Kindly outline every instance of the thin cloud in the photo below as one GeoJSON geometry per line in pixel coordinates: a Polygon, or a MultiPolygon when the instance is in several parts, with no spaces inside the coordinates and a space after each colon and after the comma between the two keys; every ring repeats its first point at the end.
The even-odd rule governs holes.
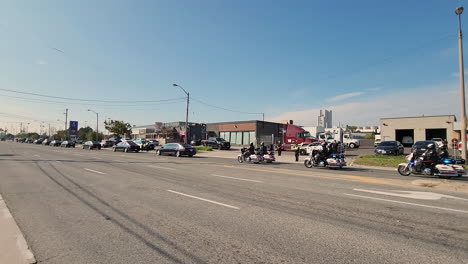
{"type": "Polygon", "coordinates": [[[320,109],[326,108],[333,111],[333,124],[337,125],[339,121],[341,124],[358,125],[378,125],[380,122],[380,118],[393,117],[431,115],[454,114],[459,115],[458,107],[459,109],[458,98],[455,103],[452,95],[457,95],[457,83],[446,83],[448,84],[410,89],[402,96],[401,92],[386,93],[384,98],[378,96],[355,102],[345,103],[302,110],[285,112],[279,115],[269,118],[271,121],[294,120],[294,123],[306,126],[311,126],[319,114],[320,109]],[[415,103],[413,98],[419,98],[423,93],[432,95],[425,97],[423,105],[428,105],[431,107],[421,107],[421,104],[415,103]]]}
{"type": "Polygon", "coordinates": [[[373,88],[368,88],[367,91],[371,91],[371,92],[383,90],[382,89],[381,87],[375,87],[373,88]]]}
{"type": "Polygon", "coordinates": [[[36,63],[39,65],[46,65],[47,63],[47,61],[43,60],[38,60],[36,63]]]}
{"type": "Polygon", "coordinates": [[[328,99],[327,101],[330,102],[335,102],[340,101],[354,97],[359,96],[365,93],[361,92],[350,92],[352,93],[347,93],[339,95],[336,96],[328,99]]]}

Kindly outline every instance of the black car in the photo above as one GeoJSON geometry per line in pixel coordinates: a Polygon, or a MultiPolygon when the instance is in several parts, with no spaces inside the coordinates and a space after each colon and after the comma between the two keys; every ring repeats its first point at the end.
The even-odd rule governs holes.
{"type": "Polygon", "coordinates": [[[209,147],[220,149],[220,150],[223,149],[229,150],[231,146],[230,143],[223,138],[217,137],[210,137],[206,140],[203,140],[202,143],[205,146],[211,146],[209,147]]]}
{"type": "Polygon", "coordinates": [[[33,142],[35,144],[42,144],[42,143],[44,139],[38,139],[33,142]]]}
{"type": "Polygon", "coordinates": [[[157,140],[148,140],[149,145],[150,144],[153,144],[155,146],[159,146],[159,141],[157,140]]]}
{"type": "Polygon", "coordinates": [[[83,149],[90,149],[88,150],[96,149],[100,150],[101,148],[101,144],[99,142],[95,141],[89,141],[85,142],[82,146],[83,149]]]}
{"type": "Polygon", "coordinates": [[[404,148],[402,144],[398,141],[383,141],[374,149],[375,154],[392,155],[402,155],[404,152],[404,148]]]}
{"type": "Polygon", "coordinates": [[[424,141],[418,141],[412,146],[411,150],[412,152],[416,151],[416,156],[420,156],[422,154],[427,150],[427,146],[430,144],[434,144],[436,148],[437,149],[438,149],[438,145],[436,141],[428,140],[424,141]]]}
{"type": "Polygon", "coordinates": [[[177,157],[184,155],[191,157],[196,154],[196,149],[194,149],[191,145],[187,144],[175,143],[168,143],[158,148],[157,152],[157,155],[174,155],[177,157]]]}
{"type": "Polygon", "coordinates": [[[131,151],[138,152],[140,151],[140,146],[135,143],[136,142],[130,141],[123,141],[113,146],[113,150],[114,152],[119,151],[127,152],[131,151]]]}
{"type": "Polygon", "coordinates": [[[42,141],[42,145],[50,145],[51,141],[50,139],[45,139],[42,141]]]}
{"type": "Polygon", "coordinates": [[[52,141],[51,141],[49,145],[55,147],[56,147],[60,146],[62,142],[60,141],[62,140],[54,140],[52,141]]]}
{"type": "Polygon", "coordinates": [[[73,141],[69,140],[65,141],[64,140],[61,144],[61,147],[65,147],[67,148],[71,147],[75,148],[75,143],[73,141]]]}

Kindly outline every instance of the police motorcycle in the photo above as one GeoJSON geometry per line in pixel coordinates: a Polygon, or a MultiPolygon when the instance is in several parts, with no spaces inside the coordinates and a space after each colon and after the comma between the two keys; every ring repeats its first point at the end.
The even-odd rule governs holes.
{"type": "Polygon", "coordinates": [[[403,163],[399,164],[397,169],[399,174],[403,176],[408,176],[411,174],[419,175],[436,176],[443,178],[460,177],[466,174],[465,170],[463,166],[455,163],[457,163],[457,161],[445,157],[435,162],[432,160],[426,160],[424,156],[415,157],[416,150],[414,152],[406,156],[407,163],[403,163]]]}
{"type": "Polygon", "coordinates": [[[308,158],[305,159],[304,162],[305,167],[309,168],[316,167],[327,167],[331,169],[340,169],[347,165],[346,163],[344,154],[340,153],[332,154],[328,156],[323,150],[313,150],[308,158]]]}
{"type": "Polygon", "coordinates": [[[238,162],[241,163],[245,162],[249,162],[257,164],[264,161],[264,158],[260,150],[261,149],[255,149],[253,154],[250,153],[248,148],[243,148],[242,147],[241,152],[238,156],[238,162]]]}

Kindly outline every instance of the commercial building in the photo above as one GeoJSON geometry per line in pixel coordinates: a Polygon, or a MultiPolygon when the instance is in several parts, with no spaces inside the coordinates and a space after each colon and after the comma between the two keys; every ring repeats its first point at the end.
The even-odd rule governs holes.
{"type": "Polygon", "coordinates": [[[387,118],[380,118],[380,128],[382,141],[393,140],[399,141],[406,146],[411,146],[414,142],[424,140],[429,140],[433,138],[451,139],[455,137],[454,128],[454,124],[457,118],[453,115],[441,115],[439,116],[429,116],[409,117],[387,118]]]}
{"type": "Polygon", "coordinates": [[[206,125],[207,137],[211,137],[214,136],[223,138],[235,145],[248,145],[251,143],[257,144],[263,142],[266,144],[273,144],[281,139],[282,128],[283,124],[279,123],[270,122],[255,120],[249,121],[238,121],[232,122],[210,123],[206,125]]]}
{"type": "Polygon", "coordinates": [[[333,111],[324,109],[325,110],[320,110],[320,113],[318,117],[318,126],[321,127],[328,128],[332,128],[332,112],[333,111]]]}
{"type": "MultiPolygon", "coordinates": [[[[177,122],[169,122],[165,123],[161,122],[156,122],[152,125],[138,126],[132,127],[132,138],[156,139],[162,141],[162,143],[167,142],[185,142],[186,127],[185,122],[179,121],[177,122]]],[[[206,124],[192,123],[188,122],[188,142],[195,141],[199,141],[205,138],[206,134],[206,124]]]]}

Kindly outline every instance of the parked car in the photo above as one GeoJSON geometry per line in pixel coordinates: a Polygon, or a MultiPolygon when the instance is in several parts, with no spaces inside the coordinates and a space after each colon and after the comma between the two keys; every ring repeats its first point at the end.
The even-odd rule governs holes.
{"type": "Polygon", "coordinates": [[[149,140],[147,141],[155,146],[159,146],[159,144],[160,144],[158,140],[149,140]]]}
{"type": "Polygon", "coordinates": [[[65,147],[67,148],[71,147],[75,148],[75,143],[71,140],[65,140],[67,141],[63,141],[61,144],[61,147],[65,147]]]}
{"type": "Polygon", "coordinates": [[[374,147],[376,147],[382,142],[380,138],[376,138],[374,141],[374,147]]]}
{"type": "Polygon", "coordinates": [[[42,141],[42,145],[49,145],[51,142],[51,140],[49,139],[45,139],[42,141]]]}
{"type": "Polygon", "coordinates": [[[314,142],[306,145],[302,145],[300,148],[300,155],[306,155],[310,154],[313,150],[321,150],[322,148],[322,143],[320,142],[314,142]]]}
{"type": "Polygon", "coordinates": [[[223,138],[217,137],[210,137],[206,140],[203,140],[201,141],[202,145],[207,146],[209,146],[213,148],[220,149],[220,150],[223,149],[229,150],[231,146],[230,143],[223,138]]]}
{"type": "Polygon", "coordinates": [[[158,148],[157,152],[155,153],[158,155],[173,155],[177,157],[179,157],[185,155],[189,157],[191,157],[196,154],[196,149],[194,149],[191,145],[187,144],[177,143],[168,143],[158,148]]]}
{"type": "Polygon", "coordinates": [[[96,149],[100,150],[101,148],[101,144],[99,142],[95,141],[89,141],[85,142],[82,146],[83,149],[90,149],[88,150],[96,149]]]}
{"type": "Polygon", "coordinates": [[[59,147],[61,144],[62,143],[61,140],[54,140],[48,145],[55,147],[59,147]]]}
{"type": "Polygon", "coordinates": [[[443,139],[441,138],[432,138],[431,141],[435,141],[440,148],[443,144],[443,139]]]}
{"type": "Polygon", "coordinates": [[[29,138],[28,138],[23,142],[26,143],[31,144],[35,141],[33,139],[29,138]]]}
{"type": "Polygon", "coordinates": [[[404,148],[402,144],[398,141],[382,141],[374,150],[375,154],[392,155],[400,155],[404,154],[404,148]]]}
{"type": "Polygon", "coordinates": [[[412,146],[411,150],[412,152],[416,150],[416,156],[418,156],[422,154],[426,151],[427,147],[430,144],[434,144],[438,149],[438,145],[435,141],[427,140],[425,141],[418,141],[412,146]]]}
{"type": "Polygon", "coordinates": [[[113,146],[113,150],[114,152],[119,151],[127,152],[131,151],[138,152],[140,151],[140,146],[138,146],[135,142],[131,141],[123,141],[113,146]]]}
{"type": "Polygon", "coordinates": [[[38,139],[33,142],[35,144],[42,144],[42,143],[44,139],[38,139]]]}
{"type": "Polygon", "coordinates": [[[114,146],[115,142],[116,141],[108,140],[102,140],[100,143],[100,144],[102,148],[106,148],[114,146]]]}

